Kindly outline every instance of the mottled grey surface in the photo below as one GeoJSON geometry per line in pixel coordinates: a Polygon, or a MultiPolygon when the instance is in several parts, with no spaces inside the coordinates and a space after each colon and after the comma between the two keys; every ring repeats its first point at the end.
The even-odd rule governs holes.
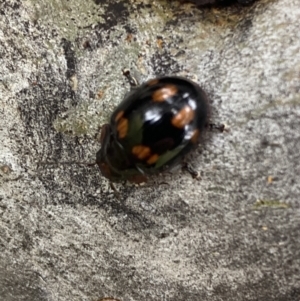
{"type": "Polygon", "coordinates": [[[0,231],[0,300],[94,301],[103,296],[114,296],[123,301],[206,301],[229,300],[300,301],[300,80],[300,0],[261,0],[249,7],[234,6],[225,8],[196,9],[192,4],[180,4],[175,1],[107,1],[57,1],[29,1],[6,0],[0,2],[0,231]],[[209,132],[205,142],[189,158],[201,175],[201,180],[194,180],[188,173],[180,172],[159,177],[156,185],[116,185],[121,196],[118,200],[98,168],[64,162],[93,162],[100,143],[96,139],[99,129],[129,88],[120,71],[127,66],[142,81],[161,74],[178,74],[196,80],[207,92],[211,101],[212,121],[229,125],[229,133],[209,132]]]}

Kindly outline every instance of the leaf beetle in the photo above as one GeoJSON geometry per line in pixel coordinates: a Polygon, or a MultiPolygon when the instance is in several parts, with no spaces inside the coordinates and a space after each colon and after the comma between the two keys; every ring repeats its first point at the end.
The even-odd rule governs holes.
{"type": "MultiPolygon", "coordinates": [[[[166,76],[153,79],[132,90],[117,107],[111,115],[110,123],[102,126],[101,133],[101,148],[96,155],[96,161],[103,176],[114,182],[127,180],[134,183],[145,182],[148,177],[170,169],[180,163],[186,154],[196,147],[208,122],[209,108],[206,94],[196,83],[183,77],[171,76],[166,76]]],[[[134,82],[132,77],[128,76],[132,87],[134,82]]]]}

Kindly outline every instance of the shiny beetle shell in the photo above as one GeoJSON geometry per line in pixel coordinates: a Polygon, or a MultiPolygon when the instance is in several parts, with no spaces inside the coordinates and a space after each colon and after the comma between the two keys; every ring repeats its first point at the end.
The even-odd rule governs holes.
{"type": "Polygon", "coordinates": [[[111,115],[110,123],[103,125],[101,135],[101,148],[96,155],[96,161],[103,175],[113,181],[119,181],[126,180],[137,183],[146,181],[147,177],[169,169],[180,162],[185,155],[197,144],[207,122],[208,116],[208,104],[206,94],[196,83],[181,77],[168,76],[150,80],[129,93],[111,115]]]}

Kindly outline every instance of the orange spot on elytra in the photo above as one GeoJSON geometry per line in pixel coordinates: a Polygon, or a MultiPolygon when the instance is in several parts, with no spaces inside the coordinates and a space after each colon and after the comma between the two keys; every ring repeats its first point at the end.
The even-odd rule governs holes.
{"type": "Polygon", "coordinates": [[[146,159],[150,156],[151,152],[150,148],[146,146],[141,145],[137,145],[132,148],[132,154],[136,156],[138,159],[142,160],[146,159]]]}
{"type": "Polygon", "coordinates": [[[200,133],[198,129],[194,130],[194,131],[191,138],[191,142],[194,144],[195,144],[199,141],[198,140],[200,133]]]}
{"type": "Polygon", "coordinates": [[[115,121],[118,122],[119,121],[122,116],[123,118],[124,112],[125,111],[122,111],[118,112],[115,118],[115,121]]]}
{"type": "Polygon", "coordinates": [[[190,106],[187,105],[179,111],[172,119],[172,125],[178,128],[182,128],[186,125],[190,123],[194,117],[195,112],[194,111],[190,106]]]}
{"type": "Polygon", "coordinates": [[[157,84],[159,81],[158,79],[153,79],[147,82],[147,84],[148,86],[152,86],[157,84]]]}
{"type": "Polygon", "coordinates": [[[147,164],[150,165],[155,164],[159,157],[157,154],[152,154],[154,155],[150,155],[152,156],[147,160],[147,164]]]}
{"type": "Polygon", "coordinates": [[[117,129],[119,137],[119,138],[123,139],[122,138],[126,137],[128,130],[128,119],[124,118],[121,118],[118,123],[117,125],[117,129]]]}
{"type": "Polygon", "coordinates": [[[158,102],[162,102],[169,98],[170,97],[175,96],[178,91],[177,87],[174,85],[166,85],[161,88],[153,92],[152,97],[153,101],[158,102]]]}

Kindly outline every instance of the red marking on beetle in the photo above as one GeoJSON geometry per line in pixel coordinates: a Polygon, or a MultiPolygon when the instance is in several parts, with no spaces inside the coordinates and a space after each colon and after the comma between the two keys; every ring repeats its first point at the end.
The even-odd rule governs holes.
{"type": "Polygon", "coordinates": [[[193,109],[189,106],[187,105],[181,109],[172,119],[172,125],[178,128],[183,128],[193,120],[195,113],[193,109]]]}
{"type": "Polygon", "coordinates": [[[152,164],[156,163],[157,159],[158,161],[159,155],[158,154],[154,154],[152,155],[148,158],[147,163],[148,165],[152,165],[152,164]]]}
{"type": "Polygon", "coordinates": [[[147,84],[148,86],[152,86],[156,85],[159,81],[159,79],[153,79],[147,82],[147,84]]]}
{"type": "Polygon", "coordinates": [[[126,137],[128,130],[128,119],[121,117],[119,120],[119,121],[117,125],[117,129],[119,138],[121,139],[126,137]]]}
{"type": "Polygon", "coordinates": [[[176,86],[174,85],[168,84],[170,85],[165,85],[165,86],[153,92],[152,96],[152,100],[156,102],[162,102],[175,95],[178,93],[178,90],[176,86]]]}
{"type": "Polygon", "coordinates": [[[119,111],[121,112],[118,112],[115,118],[115,120],[117,123],[120,119],[121,118],[123,117],[124,113],[124,111],[119,111]]]}
{"type": "Polygon", "coordinates": [[[151,154],[151,151],[149,147],[141,145],[137,145],[132,148],[132,154],[136,156],[138,159],[143,160],[147,159],[151,154]]]}
{"type": "Polygon", "coordinates": [[[200,132],[197,128],[196,131],[195,129],[192,135],[191,140],[191,141],[193,144],[197,144],[200,134],[200,132]]]}

